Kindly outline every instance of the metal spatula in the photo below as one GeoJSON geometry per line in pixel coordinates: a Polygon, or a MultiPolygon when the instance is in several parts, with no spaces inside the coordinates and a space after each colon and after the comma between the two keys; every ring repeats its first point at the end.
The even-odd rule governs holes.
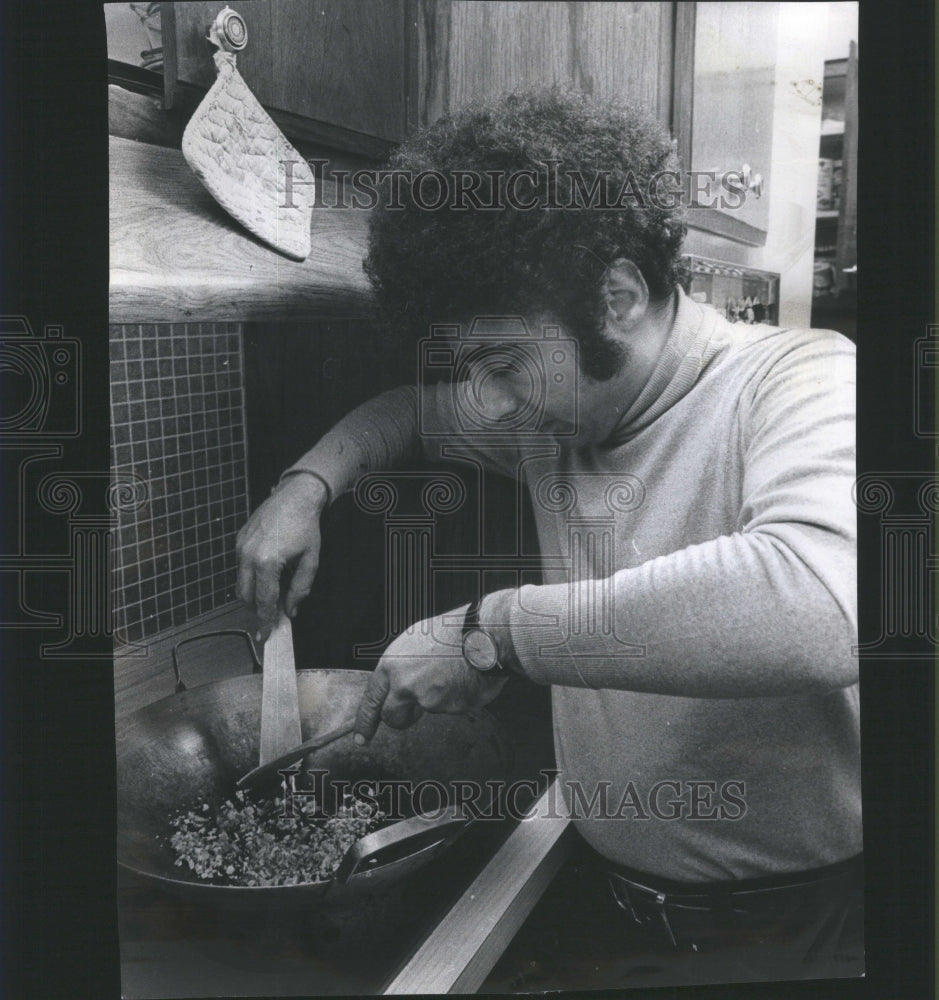
{"type": "Polygon", "coordinates": [[[276,774],[312,752],[320,749],[347,736],[353,732],[355,724],[354,719],[330,731],[311,738],[269,761],[258,766],[245,774],[236,782],[236,786],[241,789],[259,786],[276,774]]]}
{"type": "Polygon", "coordinates": [[[290,620],[282,613],[264,646],[259,764],[264,765],[275,760],[301,742],[301,731],[297,681],[290,620]]]}

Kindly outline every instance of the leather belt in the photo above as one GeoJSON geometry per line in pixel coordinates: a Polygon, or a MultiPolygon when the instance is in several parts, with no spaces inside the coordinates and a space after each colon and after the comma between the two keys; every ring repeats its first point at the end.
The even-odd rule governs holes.
{"type": "Polygon", "coordinates": [[[619,867],[606,869],[614,901],[637,925],[666,939],[673,948],[678,948],[688,936],[680,928],[704,924],[696,919],[735,916],[739,918],[764,914],[803,898],[807,901],[821,892],[859,884],[863,873],[863,855],[859,855],[843,862],[809,871],[742,880],[685,884],[658,879],[654,876],[619,867]]]}

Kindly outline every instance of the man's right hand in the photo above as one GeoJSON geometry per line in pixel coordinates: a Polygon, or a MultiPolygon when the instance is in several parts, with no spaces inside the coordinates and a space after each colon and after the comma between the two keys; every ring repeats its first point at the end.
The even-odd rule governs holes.
{"type": "Polygon", "coordinates": [[[240,597],[258,616],[258,639],[265,642],[278,618],[281,593],[285,612],[294,618],[299,602],[309,593],[318,565],[320,546],[320,517],[329,497],[324,484],[315,476],[298,473],[285,479],[271,496],[256,510],[238,534],[237,545],[239,568],[237,589],[240,597]]]}

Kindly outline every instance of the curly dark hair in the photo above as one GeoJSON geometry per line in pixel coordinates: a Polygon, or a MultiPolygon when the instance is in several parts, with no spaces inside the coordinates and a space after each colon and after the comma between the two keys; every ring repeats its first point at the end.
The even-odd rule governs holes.
{"type": "Polygon", "coordinates": [[[454,202],[431,211],[409,185],[399,185],[399,202],[394,205],[386,191],[371,218],[369,248],[364,266],[373,286],[380,320],[393,334],[410,339],[426,336],[431,324],[464,320],[480,313],[524,315],[552,313],[580,343],[582,370],[599,381],[611,377],[620,366],[619,354],[602,332],[604,310],[598,289],[610,262],[622,256],[636,263],[655,301],[671,295],[681,275],[679,260],[685,228],[680,200],[647,197],[655,177],[678,168],[669,133],[650,116],[628,105],[555,90],[512,94],[492,103],[469,106],[442,118],[404,142],[390,158],[389,168],[413,176],[429,170],[450,179],[460,172],[488,179],[493,194],[482,200],[499,208],[454,209],[454,202]],[[575,171],[588,190],[598,178],[615,197],[626,184],[638,197],[626,197],[618,208],[587,202],[571,176],[575,171]],[[530,210],[508,207],[506,180],[522,171],[535,171],[524,188],[525,202],[538,206],[530,210]]]}

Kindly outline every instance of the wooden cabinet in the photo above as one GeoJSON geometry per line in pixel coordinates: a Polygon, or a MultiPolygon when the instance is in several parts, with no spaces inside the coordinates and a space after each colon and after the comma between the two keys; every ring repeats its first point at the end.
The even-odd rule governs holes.
{"type": "MultiPolygon", "coordinates": [[[[780,31],[780,3],[678,2],[618,3],[409,0],[232,0],[231,5],[247,21],[248,47],[238,55],[239,70],[280,127],[305,155],[353,151],[352,169],[382,159],[414,128],[475,100],[491,98],[511,90],[546,85],[627,99],[651,110],[673,131],[684,168],[713,174],[708,203],[689,208],[689,224],[709,241],[705,255],[737,261],[747,248],[765,245],[773,187],[771,162],[780,31]],[[720,177],[748,166],[754,189],[742,197],[723,198],[720,177]]],[[[359,303],[368,295],[360,265],[364,242],[364,213],[356,213],[354,233],[337,219],[318,218],[318,235],[340,241],[341,255],[324,242],[321,266],[291,273],[290,294],[284,295],[282,260],[254,270],[251,285],[255,319],[294,318],[317,301],[334,313],[338,300],[359,303]]],[[[182,120],[217,78],[207,31],[226,0],[162,5],[167,97],[182,120]]],[[[244,303],[221,268],[218,293],[210,288],[217,254],[199,269],[207,284],[196,288],[181,275],[178,285],[179,302],[167,303],[165,270],[119,238],[112,245],[112,302],[135,310],[154,300],[148,310],[180,308],[187,316],[205,296],[225,314],[236,316],[244,303]]],[[[190,199],[213,226],[192,243],[215,247],[220,227],[207,206],[190,199]]],[[[840,255],[850,255],[852,225],[839,226],[840,255]]],[[[142,204],[162,204],[159,184],[142,193],[142,204]]],[[[243,249],[223,255],[240,261],[243,249]]]]}
{"type": "Polygon", "coordinates": [[[249,31],[247,48],[238,55],[238,69],[262,104],[281,113],[277,119],[287,133],[378,156],[403,139],[407,130],[406,78],[407,74],[406,20],[409,0],[253,0],[249,2],[200,2],[168,4],[170,18],[164,17],[164,45],[174,49],[167,59],[167,72],[176,71],[167,85],[207,89],[215,81],[214,48],[206,39],[207,28],[226,5],[243,16],[249,31]]]}
{"type": "Polygon", "coordinates": [[[405,87],[406,63],[405,40],[405,0],[320,0],[316,3],[274,3],[271,7],[272,29],[278,44],[273,48],[273,104],[299,115],[395,142],[403,140],[406,130],[405,87]]]}
{"type": "Polygon", "coordinates": [[[669,124],[673,54],[673,3],[661,2],[582,3],[530,2],[452,2],[448,0],[419,0],[419,62],[417,73],[418,121],[428,122],[471,101],[491,98],[511,90],[553,85],[580,90],[603,97],[616,96],[641,104],[669,124]]]}
{"type": "Polygon", "coordinates": [[[694,53],[691,63],[676,58],[676,135],[684,164],[693,171],[714,174],[714,182],[700,180],[700,193],[689,213],[690,226],[752,245],[765,244],[769,213],[773,119],[778,38],[779,3],[702,2],[695,4],[680,4],[676,24],[676,48],[694,53]],[[721,177],[732,171],[745,174],[750,186],[743,197],[721,186],[721,177]]]}
{"type": "MultiPolygon", "coordinates": [[[[674,4],[669,2],[584,3],[580,2],[454,2],[450,0],[233,0],[229,5],[247,21],[249,35],[248,47],[238,55],[238,68],[254,92],[290,137],[305,138],[380,157],[414,128],[474,100],[490,98],[515,89],[554,84],[603,96],[618,96],[642,104],[670,125],[674,47],[674,4]]],[[[170,102],[183,98],[189,90],[205,91],[215,80],[212,45],[206,40],[207,28],[225,5],[224,1],[165,4],[164,41],[170,102]]]]}

